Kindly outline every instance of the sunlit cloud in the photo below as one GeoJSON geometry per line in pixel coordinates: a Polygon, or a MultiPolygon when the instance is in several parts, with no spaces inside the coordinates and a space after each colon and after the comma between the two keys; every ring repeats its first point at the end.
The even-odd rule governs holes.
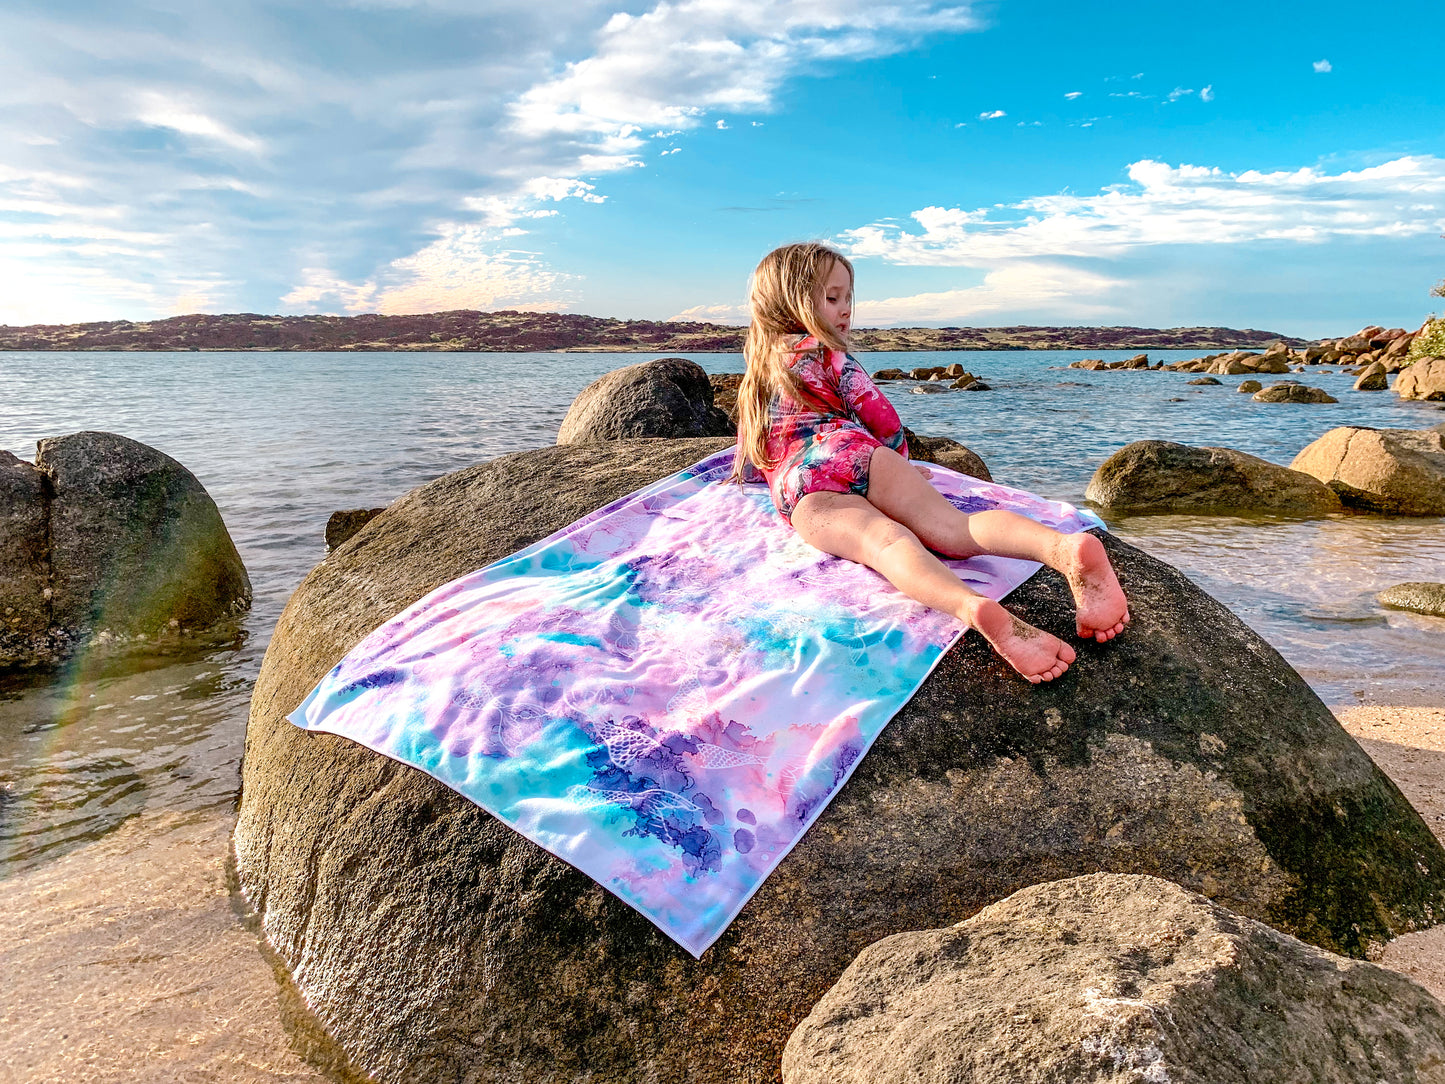
{"type": "Polygon", "coordinates": [[[1312,66],[1315,73],[1328,73],[1332,71],[1332,63],[1327,59],[1322,59],[1314,62],[1312,66]]]}
{"type": "Polygon", "coordinates": [[[1049,312],[1051,319],[1098,319],[1120,313],[1117,295],[1130,284],[1122,279],[1063,265],[1037,261],[1022,261],[988,272],[979,285],[959,289],[875,300],[859,299],[854,320],[860,326],[884,326],[971,321],[1008,314],[1049,312]]]}
{"type": "Polygon", "coordinates": [[[1438,233],[1445,228],[1445,160],[1429,156],[1409,156],[1360,170],[1332,174],[1310,167],[1292,171],[1229,173],[1213,168],[1141,160],[1128,167],[1129,181],[1092,196],[1065,194],[1033,197],[1001,207],[966,209],[929,206],[911,214],[916,230],[894,223],[877,223],[844,232],[839,238],[851,254],[912,266],[987,266],[1002,260],[1067,256],[1109,258],[1157,245],[1210,245],[1266,241],[1314,243],[1337,237],[1401,237],[1438,233]]]}

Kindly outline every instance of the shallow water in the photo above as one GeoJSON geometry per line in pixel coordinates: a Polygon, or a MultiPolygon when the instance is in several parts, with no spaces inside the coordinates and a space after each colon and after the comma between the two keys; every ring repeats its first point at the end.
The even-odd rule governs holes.
{"type": "MultiPolygon", "coordinates": [[[[240,645],[194,658],[105,671],[83,657],[56,680],[12,683],[0,695],[0,876],[32,867],[110,831],[140,810],[215,810],[229,805],[236,792],[250,686],[284,600],[323,553],[325,519],[337,508],[383,505],[427,479],[498,455],[550,444],[573,396],[596,376],[647,355],[569,354],[20,353],[0,355],[0,384],[6,391],[0,447],[33,459],[35,440],[85,429],[113,430],[155,446],[190,467],[216,499],[251,575],[257,598],[240,645]]],[[[981,453],[998,480],[1078,502],[1095,466],[1131,439],[1154,438],[1230,446],[1282,463],[1327,429],[1344,424],[1415,428],[1445,421],[1435,407],[1400,402],[1388,393],[1354,393],[1347,374],[1311,372],[1300,378],[1333,391],[1339,405],[1257,404],[1232,386],[1193,388],[1186,373],[1068,370],[1078,351],[870,355],[870,369],[961,362],[996,389],[986,393],[914,394],[907,383],[886,385],[906,424],[920,432],[954,437],[981,453]]],[[[1445,621],[1380,609],[1372,594],[1393,582],[1445,578],[1445,520],[1343,516],[1314,521],[1164,516],[1122,518],[1111,525],[1121,536],[1179,567],[1258,630],[1332,703],[1361,699],[1412,702],[1438,695],[1445,621]]],[[[691,355],[711,371],[742,371],[740,355],[691,355]]],[[[1155,352],[1166,361],[1192,353],[1155,352]]]]}

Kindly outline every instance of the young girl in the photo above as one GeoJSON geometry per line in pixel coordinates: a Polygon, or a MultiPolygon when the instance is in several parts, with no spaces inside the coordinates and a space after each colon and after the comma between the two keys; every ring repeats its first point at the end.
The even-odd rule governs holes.
{"type": "Polygon", "coordinates": [[[999,604],[970,590],[934,553],[959,558],[983,554],[1029,559],[1047,564],[1065,575],[1076,601],[1078,634],[1104,643],[1122,631],[1129,620],[1126,600],[1099,539],[1086,533],[1064,535],[1011,511],[991,510],[967,514],[956,509],[928,481],[928,468],[911,466],[898,414],[847,350],[853,295],[853,267],[841,254],[819,243],[800,243],[777,248],[763,259],[753,275],[750,294],[752,317],[745,345],[747,369],[738,394],[738,448],[731,480],[743,481],[752,465],[762,469],[777,509],[809,544],[828,553],[868,565],[913,599],[952,615],[978,631],[1012,667],[1034,684],[1059,677],[1077,656],[1070,645],[1017,619],[999,604]]]}

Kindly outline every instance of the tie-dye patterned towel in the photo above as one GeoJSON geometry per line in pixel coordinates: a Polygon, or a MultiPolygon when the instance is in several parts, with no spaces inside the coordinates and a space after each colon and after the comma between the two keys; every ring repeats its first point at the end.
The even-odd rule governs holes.
{"type": "MultiPolygon", "coordinates": [[[[908,600],[872,570],[813,550],[775,513],[765,486],[723,484],[733,455],[729,449],[613,503],[515,554],[438,589],[367,636],[324,679],[289,718],[302,728],[337,733],[434,776],[637,908],[696,957],[702,955],[810,826],[892,716],[906,703],[962,630],[958,621],[908,600]]],[[[933,466],[933,483],[966,512],[1003,506],[1069,532],[1100,525],[1095,517],[1070,507],[933,466]]],[[[977,557],[951,566],[977,591],[999,599],[1038,570],[1033,562],[977,557]]]]}

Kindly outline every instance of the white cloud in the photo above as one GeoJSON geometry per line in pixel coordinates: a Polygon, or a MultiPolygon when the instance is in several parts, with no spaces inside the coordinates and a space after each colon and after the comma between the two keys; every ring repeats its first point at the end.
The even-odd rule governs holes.
{"type": "Polygon", "coordinates": [[[358,283],[347,281],[323,267],[304,268],[301,282],[281,300],[292,309],[355,313],[371,311],[389,315],[467,309],[520,308],[546,312],[567,307],[559,291],[571,278],[545,267],[533,253],[497,250],[495,233],[479,226],[448,227],[439,238],[415,254],[395,260],[377,276],[358,283]]]}
{"type": "Polygon", "coordinates": [[[136,119],[147,125],[169,129],[187,135],[199,137],[251,154],[261,154],[265,149],[262,141],[234,130],[202,112],[157,93],[143,93],[139,98],[136,119]]]}
{"type": "Polygon", "coordinates": [[[1006,112],[1002,110],[989,111],[981,112],[978,119],[983,120],[999,119],[1007,116],[1006,112]]]}
{"type": "Polygon", "coordinates": [[[1328,73],[1332,71],[1332,63],[1327,59],[1322,59],[1312,63],[1313,71],[1317,73],[1328,73]]]}
{"type": "MultiPolygon", "coordinates": [[[[602,203],[608,173],[644,167],[647,131],[667,139],[703,127],[728,128],[716,114],[772,111],[786,81],[910,48],[927,37],[979,28],[966,0],[641,0],[622,13],[598,0],[355,0],[306,6],[240,0],[228,5],[170,5],[160,20],[147,0],[114,0],[81,18],[43,5],[0,7],[0,142],[11,148],[4,165],[20,177],[0,184],[0,203],[34,217],[17,228],[59,283],[87,260],[163,312],[177,296],[254,309],[315,297],[345,307],[359,303],[373,279],[381,297],[516,296],[554,286],[535,259],[516,264],[508,238],[567,207],[602,203]],[[476,280],[428,293],[391,284],[407,251],[420,261],[439,244],[479,259],[476,280]],[[83,179],[68,191],[52,178],[68,175],[83,179]],[[348,268],[335,283],[322,268],[348,268]]],[[[72,320],[93,318],[92,295],[76,289],[72,320]]]]}
{"type": "Polygon", "coordinates": [[[1200,97],[1203,102],[1212,102],[1215,98],[1215,94],[1211,83],[1200,90],[1200,97]]]}
{"type": "Polygon", "coordinates": [[[1130,183],[1115,185],[1094,196],[1056,195],[1033,197],[1007,206],[969,210],[931,206],[912,213],[918,233],[890,223],[877,223],[844,232],[839,239],[853,256],[880,258],[909,266],[987,266],[1002,260],[1067,256],[1109,258],[1154,245],[1226,244],[1262,241],[1317,242],[1333,237],[1398,237],[1438,233],[1445,228],[1445,159],[1413,155],[1361,170],[1330,174],[1310,167],[1294,171],[1227,173],[1218,169],[1143,160],[1129,166],[1130,183]]]}
{"type": "Polygon", "coordinates": [[[1077,91],[1072,91],[1064,94],[1065,100],[1074,100],[1084,95],[1083,92],[1077,91]]]}
{"type": "Polygon", "coordinates": [[[1129,284],[1121,280],[1094,272],[1042,261],[1021,261],[988,272],[979,286],[872,301],[859,300],[855,318],[859,326],[884,326],[961,321],[1007,313],[1048,311],[1051,319],[1074,318],[1095,320],[1121,311],[1110,297],[1129,284]]]}
{"type": "Polygon", "coordinates": [[[697,305],[685,309],[669,317],[670,320],[715,323],[729,325],[747,325],[751,317],[749,306],[745,303],[728,304],[697,305]]]}
{"type": "Polygon", "coordinates": [[[717,119],[715,126],[718,130],[726,130],[730,127],[724,119],[717,119]]]}

